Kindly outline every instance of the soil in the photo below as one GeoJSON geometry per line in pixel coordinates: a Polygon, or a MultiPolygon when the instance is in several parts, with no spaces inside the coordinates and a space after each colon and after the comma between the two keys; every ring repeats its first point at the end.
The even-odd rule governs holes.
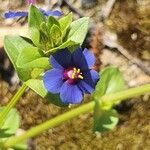
{"type": "MultiPolygon", "coordinates": [[[[130,87],[136,86],[150,82],[150,76],[135,64],[118,52],[118,50],[104,45],[103,40],[103,34],[106,30],[113,31],[118,37],[118,41],[127,51],[131,53],[133,57],[136,57],[144,63],[149,63],[149,52],[150,47],[148,43],[150,36],[149,27],[147,24],[149,17],[148,4],[148,0],[139,1],[131,0],[117,0],[113,7],[110,16],[102,22],[100,12],[102,7],[107,1],[100,1],[94,6],[86,8],[82,8],[82,4],[77,0],[73,1],[76,8],[81,10],[87,16],[91,16],[91,22],[90,29],[83,46],[91,49],[96,56],[97,60],[95,67],[95,69],[100,70],[107,66],[113,65],[118,67],[123,73],[126,83],[130,87]]],[[[126,101],[116,107],[120,115],[120,120],[118,126],[112,131],[101,133],[93,133],[92,128],[93,120],[92,113],[85,114],[71,120],[55,128],[49,130],[30,140],[29,149],[34,150],[76,150],[80,149],[95,150],[150,150],[150,125],[149,121],[150,115],[150,94],[145,94],[145,95],[126,101]]],[[[49,103],[30,90],[27,90],[20,100],[16,107],[17,107],[21,117],[21,128],[26,130],[32,127],[56,116],[70,109],[71,108],[60,108],[49,103]]],[[[19,82],[6,55],[5,54],[3,48],[0,51],[0,93],[1,105],[6,105],[9,100],[19,87],[19,82]]],[[[12,24],[2,19],[1,23],[3,26],[12,24]]],[[[21,4],[14,7],[13,4],[10,8],[16,8],[25,9],[21,4]]],[[[64,4],[62,8],[67,14],[68,8],[64,4]]],[[[80,17],[75,13],[75,18],[80,17]]],[[[20,27],[19,22],[17,26],[20,27]]]]}

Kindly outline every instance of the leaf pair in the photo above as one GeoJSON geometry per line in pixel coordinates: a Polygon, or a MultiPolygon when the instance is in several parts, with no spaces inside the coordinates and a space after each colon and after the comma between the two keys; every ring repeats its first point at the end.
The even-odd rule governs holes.
{"type": "Polygon", "coordinates": [[[113,67],[107,67],[109,68],[105,68],[101,73],[101,79],[97,84],[95,91],[93,94],[93,97],[95,101],[94,116],[94,131],[101,131],[99,132],[107,131],[111,129],[115,128],[118,122],[118,115],[116,111],[112,107],[115,104],[111,104],[111,107],[108,107],[110,108],[106,110],[103,108],[100,100],[103,95],[105,95],[113,93],[118,92],[125,89],[126,87],[124,83],[123,75],[122,74],[117,68],[113,67]]]}

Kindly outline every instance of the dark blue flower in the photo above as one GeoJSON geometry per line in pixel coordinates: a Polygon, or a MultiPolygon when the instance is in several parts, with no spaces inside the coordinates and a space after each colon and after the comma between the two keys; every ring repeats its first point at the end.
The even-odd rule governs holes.
{"type": "MultiPolygon", "coordinates": [[[[19,12],[13,11],[9,11],[5,13],[4,16],[6,19],[11,18],[17,18],[20,17],[18,18],[23,17],[27,17],[28,16],[28,12],[26,11],[17,11],[19,12]]],[[[49,11],[51,10],[47,11],[44,10],[40,8],[39,9],[43,15],[47,17],[48,16],[60,16],[63,14],[61,12],[57,10],[53,11],[49,11]]]]}
{"type": "Polygon", "coordinates": [[[91,93],[94,91],[95,87],[96,84],[99,79],[99,75],[96,71],[91,69],[95,62],[95,58],[93,54],[87,49],[82,50],[81,48],[78,48],[72,53],[67,49],[60,50],[54,54],[50,56],[50,64],[52,65],[53,69],[47,71],[44,75],[43,79],[45,88],[50,92],[56,94],[56,93],[60,93],[60,97],[62,101],[63,102],[67,104],[73,104],[80,103],[82,100],[84,92],[85,93],[91,93]]]}

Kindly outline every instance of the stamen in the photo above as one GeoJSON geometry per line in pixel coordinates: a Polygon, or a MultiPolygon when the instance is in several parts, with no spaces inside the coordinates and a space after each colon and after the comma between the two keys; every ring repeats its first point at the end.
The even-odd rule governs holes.
{"type": "Polygon", "coordinates": [[[73,68],[73,71],[76,72],[78,70],[75,68],[73,68]]]}
{"type": "Polygon", "coordinates": [[[80,73],[80,69],[77,69],[77,73],[79,74],[80,73]]]}
{"type": "Polygon", "coordinates": [[[78,75],[78,78],[83,79],[83,77],[80,73],[80,75],[78,75]]]}
{"type": "Polygon", "coordinates": [[[73,72],[71,76],[72,79],[75,79],[75,72],[73,72]]]}
{"type": "Polygon", "coordinates": [[[68,71],[67,74],[69,78],[74,80],[79,79],[83,79],[82,72],[81,74],[80,69],[74,67],[73,69],[68,71]]]}

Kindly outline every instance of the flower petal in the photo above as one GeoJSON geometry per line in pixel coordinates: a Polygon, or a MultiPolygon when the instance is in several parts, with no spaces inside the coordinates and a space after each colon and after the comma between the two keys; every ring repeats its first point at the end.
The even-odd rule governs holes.
{"type": "Polygon", "coordinates": [[[85,48],[83,52],[84,55],[87,62],[89,68],[90,68],[94,65],[95,61],[95,57],[93,53],[91,52],[86,48],[85,48]]]}
{"type": "Polygon", "coordinates": [[[98,72],[94,70],[90,70],[91,76],[94,82],[94,84],[96,84],[100,77],[98,72]]]}
{"type": "Polygon", "coordinates": [[[78,83],[78,87],[85,93],[88,93],[89,94],[93,92],[94,90],[94,88],[87,83],[83,81],[81,81],[78,83]]]}
{"type": "Polygon", "coordinates": [[[4,17],[8,19],[9,18],[15,18],[20,17],[24,17],[28,16],[28,12],[18,12],[8,11],[10,12],[6,12],[4,15],[4,17]]]}
{"type": "Polygon", "coordinates": [[[63,69],[63,67],[57,62],[55,58],[51,55],[50,58],[50,66],[51,64],[53,68],[63,69]]]}
{"type": "Polygon", "coordinates": [[[76,67],[81,69],[81,71],[84,71],[89,69],[88,66],[86,59],[81,48],[77,48],[72,54],[73,60],[73,62],[76,67]]]}
{"type": "Polygon", "coordinates": [[[49,10],[50,11],[45,11],[44,9],[40,8],[39,9],[44,16],[61,16],[63,14],[61,12],[57,10],[53,11],[49,10]]]}
{"type": "Polygon", "coordinates": [[[47,16],[58,16],[58,17],[62,15],[62,13],[61,12],[57,10],[51,11],[50,10],[46,12],[47,16]]]}
{"type": "Polygon", "coordinates": [[[99,74],[94,70],[90,70],[83,73],[83,80],[81,80],[78,84],[78,85],[83,92],[86,93],[92,93],[94,91],[96,84],[99,79],[99,74]]]}
{"type": "Polygon", "coordinates": [[[54,93],[59,93],[62,85],[63,85],[63,70],[57,69],[53,69],[48,71],[44,74],[44,75],[43,79],[45,88],[50,92],[56,94],[54,93]]]}
{"type": "Polygon", "coordinates": [[[55,68],[63,68],[61,67],[66,68],[71,66],[71,54],[67,49],[63,49],[61,50],[60,50],[54,54],[50,57],[50,64],[55,68]]]}
{"type": "Polygon", "coordinates": [[[83,94],[79,87],[77,85],[73,85],[66,82],[65,81],[61,88],[60,93],[60,97],[64,103],[69,104],[77,104],[81,102],[83,97],[83,94]]]}

